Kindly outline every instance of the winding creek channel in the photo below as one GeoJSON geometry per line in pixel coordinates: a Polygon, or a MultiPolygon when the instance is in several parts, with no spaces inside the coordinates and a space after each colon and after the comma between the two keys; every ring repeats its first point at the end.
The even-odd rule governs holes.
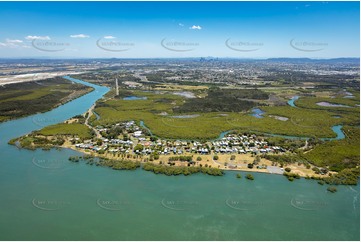
{"type": "Polygon", "coordinates": [[[82,154],[69,149],[53,149],[46,151],[39,149],[32,151],[17,148],[7,144],[9,140],[49,125],[61,122],[76,115],[84,113],[110,89],[67,77],[71,81],[94,87],[94,91],[48,112],[6,122],[0,123],[0,240],[7,240],[359,240],[360,226],[359,186],[339,186],[337,192],[332,194],[314,181],[302,179],[292,182],[279,175],[254,173],[255,181],[244,180],[245,173],[241,172],[243,179],[235,179],[235,172],[229,171],[222,177],[216,177],[199,174],[188,176],[169,176],[158,175],[139,169],[135,171],[118,171],[107,168],[69,162],[67,157],[82,154]]]}

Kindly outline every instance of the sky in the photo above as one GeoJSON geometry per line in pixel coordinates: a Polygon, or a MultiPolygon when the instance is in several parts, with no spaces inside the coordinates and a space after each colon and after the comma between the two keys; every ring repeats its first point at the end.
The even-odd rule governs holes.
{"type": "Polygon", "coordinates": [[[360,2],[355,2],[0,2],[0,58],[158,58],[203,57],[258,58],[293,57],[324,58],[359,57],[360,49],[360,2]]]}

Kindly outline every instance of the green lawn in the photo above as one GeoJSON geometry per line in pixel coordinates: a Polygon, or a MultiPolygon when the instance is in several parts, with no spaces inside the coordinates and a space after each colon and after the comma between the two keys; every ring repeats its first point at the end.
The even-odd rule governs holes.
{"type": "Polygon", "coordinates": [[[86,139],[91,138],[91,132],[90,134],[91,129],[90,129],[86,126],[82,124],[74,123],[70,124],[62,123],[61,124],[57,124],[46,127],[40,130],[38,133],[45,136],[56,135],[72,135],[77,136],[80,138],[86,139]]]}

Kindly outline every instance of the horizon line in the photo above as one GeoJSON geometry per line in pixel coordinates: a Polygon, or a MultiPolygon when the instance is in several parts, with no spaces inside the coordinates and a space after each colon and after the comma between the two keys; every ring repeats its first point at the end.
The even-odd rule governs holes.
{"type": "Polygon", "coordinates": [[[43,59],[65,60],[94,59],[104,59],[108,60],[113,59],[120,59],[118,60],[126,59],[130,60],[151,59],[202,59],[200,58],[207,59],[228,59],[251,60],[256,60],[279,59],[298,59],[321,60],[344,59],[360,59],[360,57],[319,57],[321,58],[313,57],[262,57],[258,58],[246,57],[228,57],[204,56],[201,56],[197,57],[130,57],[124,58],[120,57],[0,57],[0,60],[5,60],[10,59],[14,60],[29,59],[27,60],[34,59],[40,60],[43,59]]]}

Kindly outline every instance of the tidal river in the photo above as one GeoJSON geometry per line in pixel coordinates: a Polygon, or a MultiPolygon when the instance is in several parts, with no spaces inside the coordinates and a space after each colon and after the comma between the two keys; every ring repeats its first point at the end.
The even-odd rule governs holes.
{"type": "Polygon", "coordinates": [[[83,113],[97,100],[107,92],[108,88],[94,85],[71,79],[73,81],[94,87],[95,91],[48,112],[0,124],[0,240],[359,240],[360,213],[359,200],[359,186],[339,186],[337,192],[333,194],[326,192],[326,187],[318,185],[315,181],[301,179],[290,183],[284,176],[254,173],[255,181],[244,180],[245,172],[240,179],[235,179],[235,172],[228,172],[222,177],[216,177],[199,174],[187,177],[181,176],[169,177],[139,170],[135,171],[119,171],[77,163],[67,162],[68,157],[72,155],[82,155],[75,151],[65,149],[45,151],[41,150],[31,151],[16,148],[7,144],[9,140],[45,126],[63,121],[75,115],[83,113]]]}

